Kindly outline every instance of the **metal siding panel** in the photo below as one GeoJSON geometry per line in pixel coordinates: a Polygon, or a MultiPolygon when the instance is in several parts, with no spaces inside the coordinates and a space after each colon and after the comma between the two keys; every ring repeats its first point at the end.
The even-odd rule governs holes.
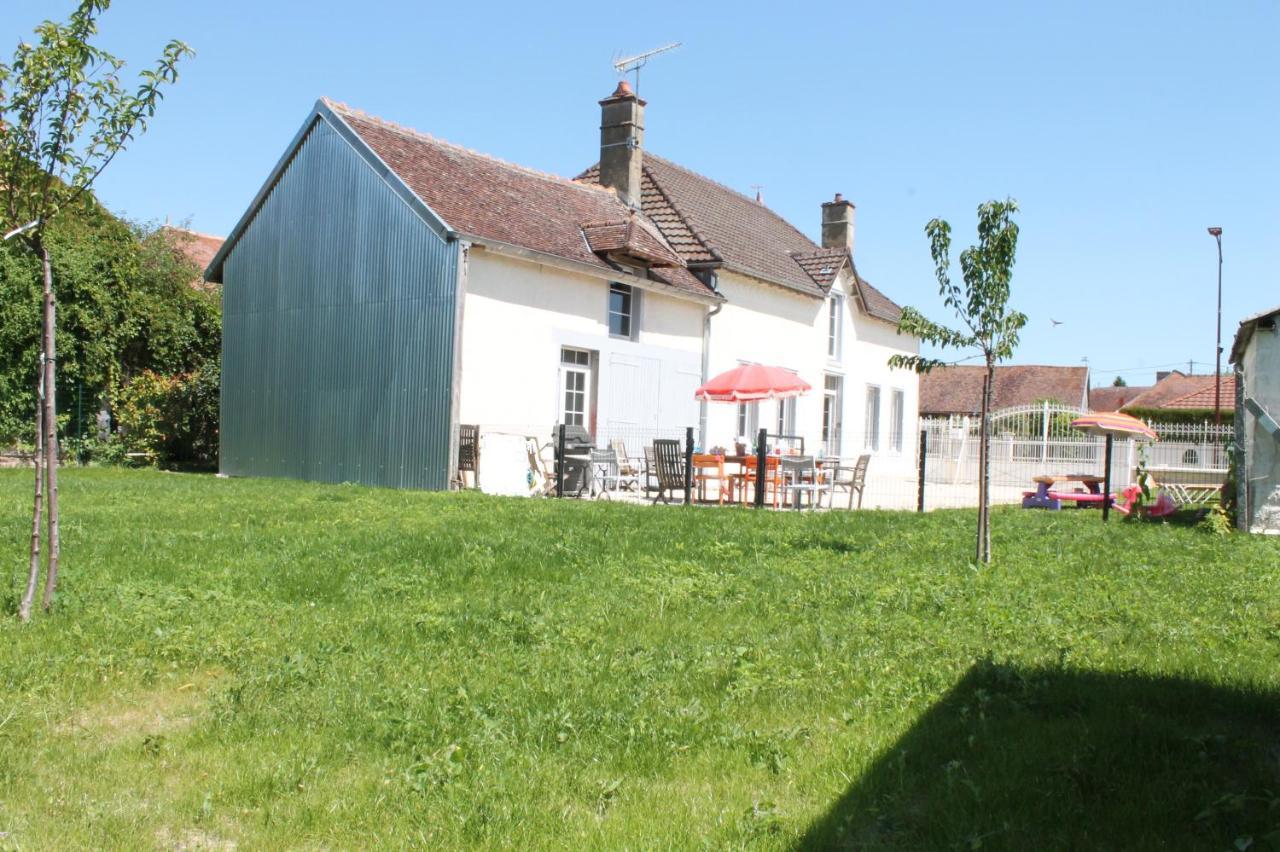
{"type": "Polygon", "coordinates": [[[303,142],[224,263],[224,352],[220,469],[230,475],[282,476],[323,481],[352,481],[375,485],[443,489],[447,483],[457,244],[441,240],[328,124],[320,120],[303,142]]]}

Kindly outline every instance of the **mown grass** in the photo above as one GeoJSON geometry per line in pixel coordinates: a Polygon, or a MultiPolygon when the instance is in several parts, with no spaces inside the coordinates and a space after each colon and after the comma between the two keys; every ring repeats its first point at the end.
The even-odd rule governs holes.
{"type": "MultiPolygon", "coordinates": [[[[1280,541],[1099,521],[1096,512],[996,512],[994,566],[971,565],[973,512],[797,514],[518,500],[140,472],[69,470],[63,477],[65,576],[57,612],[28,627],[0,619],[0,848],[134,847],[221,848],[428,846],[635,848],[890,846],[905,848],[1220,848],[1280,844],[1280,541]]],[[[17,590],[29,531],[28,473],[0,474],[0,555],[17,590]]]]}

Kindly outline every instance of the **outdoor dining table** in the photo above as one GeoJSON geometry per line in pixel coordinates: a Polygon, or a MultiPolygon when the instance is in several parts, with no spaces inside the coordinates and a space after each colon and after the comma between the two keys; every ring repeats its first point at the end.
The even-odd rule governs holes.
{"type": "MultiPolygon", "coordinates": [[[[739,466],[739,471],[728,477],[731,484],[731,500],[734,490],[738,491],[738,501],[745,503],[747,498],[746,489],[747,476],[749,471],[755,471],[758,461],[758,455],[753,454],[725,454],[723,458],[725,465],[735,465],[739,466]]],[[[823,468],[824,459],[819,458],[814,461],[817,468],[823,468]]],[[[768,458],[783,458],[776,454],[769,454],[768,458]]]]}

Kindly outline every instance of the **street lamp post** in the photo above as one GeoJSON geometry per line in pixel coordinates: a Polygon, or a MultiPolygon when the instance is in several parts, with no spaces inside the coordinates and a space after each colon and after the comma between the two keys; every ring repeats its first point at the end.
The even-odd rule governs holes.
{"type": "Polygon", "coordinates": [[[1215,426],[1220,425],[1221,415],[1221,356],[1222,352],[1221,339],[1222,297],[1222,227],[1208,227],[1208,233],[1216,239],[1218,255],[1217,323],[1217,330],[1215,360],[1215,392],[1214,396],[1215,426]]]}

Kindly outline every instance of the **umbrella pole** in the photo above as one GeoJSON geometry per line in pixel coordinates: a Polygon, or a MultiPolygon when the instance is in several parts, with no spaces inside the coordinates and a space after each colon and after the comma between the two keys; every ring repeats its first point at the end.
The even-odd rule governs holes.
{"type": "Polygon", "coordinates": [[[1108,520],[1111,501],[1111,480],[1110,482],[1112,460],[1113,444],[1113,437],[1109,432],[1105,439],[1104,468],[1104,482],[1102,508],[1102,518],[1105,523],[1108,520]]]}

